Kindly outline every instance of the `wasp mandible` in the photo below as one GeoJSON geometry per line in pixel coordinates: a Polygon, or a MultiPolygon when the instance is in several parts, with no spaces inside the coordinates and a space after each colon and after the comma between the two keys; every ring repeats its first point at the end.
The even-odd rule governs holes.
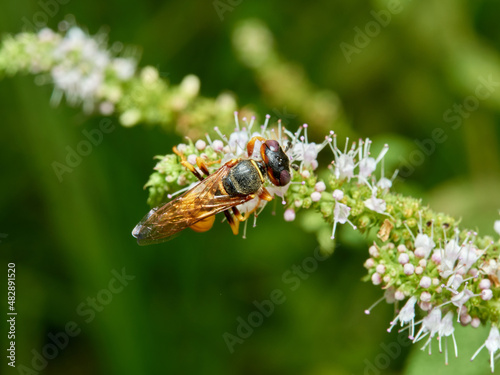
{"type": "Polygon", "coordinates": [[[137,240],[139,245],[144,245],[166,241],[173,235],[189,227],[198,232],[208,231],[213,225],[217,213],[223,212],[234,234],[238,234],[239,222],[245,221],[254,211],[248,212],[244,215],[235,207],[256,198],[267,201],[271,201],[273,197],[264,186],[267,178],[275,186],[285,186],[291,181],[290,162],[288,157],[276,140],[267,140],[259,135],[251,139],[247,145],[247,151],[248,157],[229,160],[211,175],[203,158],[197,157],[196,164],[205,177],[174,147],[174,152],[181,157],[181,163],[195,175],[200,181],[192,188],[177,198],[165,204],[152,209],[133,230],[132,234],[137,240]],[[260,161],[252,158],[256,141],[261,141],[260,150],[260,161]]]}

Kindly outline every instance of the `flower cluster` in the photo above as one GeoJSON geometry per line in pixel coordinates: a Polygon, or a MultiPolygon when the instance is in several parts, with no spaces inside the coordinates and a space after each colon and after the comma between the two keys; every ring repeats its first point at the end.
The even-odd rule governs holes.
{"type": "Polygon", "coordinates": [[[37,75],[35,81],[40,84],[52,84],[54,88],[51,100],[53,104],[58,105],[64,97],[71,106],[81,106],[85,113],[98,113],[104,115],[117,115],[123,126],[132,126],[142,122],[179,127],[182,132],[198,135],[202,127],[211,123],[229,126],[229,122],[225,121],[236,106],[233,96],[222,94],[215,99],[203,98],[199,96],[200,81],[195,75],[187,75],[179,85],[171,85],[161,77],[161,73],[155,67],[147,66],[139,70],[137,66],[138,54],[135,49],[130,47],[124,48],[122,43],[116,42],[107,48],[107,35],[102,33],[92,36],[77,26],[65,22],[65,28],[60,33],[45,27],[36,33],[26,32],[13,36],[7,36],[0,46],[0,75],[24,73],[37,75]]]}
{"type": "Polygon", "coordinates": [[[23,69],[33,74],[46,73],[39,81],[46,79],[51,81],[54,85],[54,92],[51,100],[57,105],[64,95],[70,105],[82,104],[84,111],[88,113],[93,111],[98,103],[101,113],[108,115],[114,112],[114,107],[121,97],[123,84],[134,76],[136,70],[137,60],[133,57],[115,56],[119,49],[115,47],[112,51],[107,49],[105,43],[105,35],[99,35],[92,37],[78,27],[72,26],[63,36],[47,28],[41,29],[37,34],[25,33],[5,42],[3,54],[4,62],[8,63],[7,70],[23,69]],[[26,64],[20,64],[18,60],[24,60],[26,64]]]}
{"type": "MultiPolygon", "coordinates": [[[[493,323],[492,332],[497,332],[498,317],[498,299],[500,295],[499,270],[496,260],[499,252],[499,243],[494,244],[491,238],[478,238],[477,233],[460,231],[454,221],[440,222],[439,237],[434,228],[433,214],[427,210],[419,211],[420,219],[417,233],[404,221],[406,231],[400,241],[372,245],[369,250],[370,257],[365,263],[368,273],[367,278],[375,285],[379,286],[387,292],[385,298],[389,303],[407,300],[390,325],[389,332],[398,322],[409,330],[409,337],[415,343],[429,336],[422,349],[428,347],[431,354],[431,338],[437,335],[441,352],[441,339],[445,337],[445,363],[449,362],[446,341],[449,335],[454,339],[455,355],[459,355],[454,336],[454,321],[464,326],[478,327],[482,323],[493,323]],[[417,305],[424,319],[415,323],[417,305]],[[426,219],[426,226],[422,225],[422,218],[426,219]],[[416,328],[420,323],[420,328],[415,336],[416,328]],[[391,297],[386,297],[389,290],[391,297]]],[[[492,354],[500,348],[497,334],[497,347],[487,344],[494,339],[489,338],[486,346],[492,354]]],[[[492,356],[491,365],[493,371],[494,365],[492,356]]]]}

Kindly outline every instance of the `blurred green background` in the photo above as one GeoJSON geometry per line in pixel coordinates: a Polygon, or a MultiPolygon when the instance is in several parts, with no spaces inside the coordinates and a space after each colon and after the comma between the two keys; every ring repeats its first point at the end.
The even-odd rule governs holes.
{"type": "MultiPolygon", "coordinates": [[[[362,312],[383,293],[360,279],[365,273],[362,264],[367,256],[366,243],[345,227],[341,230],[335,253],[300,281],[288,282],[292,270],[314,254],[317,244],[314,235],[302,231],[299,220],[285,224],[280,211],[273,217],[267,209],[245,240],[231,235],[228,226],[217,223],[213,230],[199,235],[189,230],[170,242],[145,248],[137,246],[129,232],[147,211],[147,192],[142,189],[154,167],[153,155],[168,153],[182,137],[148,125],[125,129],[112,117],[115,128],[60,184],[50,163],[64,160],[67,146],[75,147],[83,138],[82,129],[95,129],[103,118],[84,116],[79,109],[49,106],[52,87],[35,85],[32,76],[3,79],[0,83],[2,183],[0,197],[1,232],[8,235],[0,245],[3,286],[8,262],[17,263],[17,364],[33,368],[33,358],[52,342],[48,335],[63,332],[68,322],[75,322],[81,331],[35,372],[12,371],[2,360],[1,373],[88,374],[345,374],[483,373],[488,368],[486,352],[469,365],[470,357],[488,334],[484,329],[458,329],[459,359],[451,358],[447,368],[434,340],[431,358],[419,351],[421,343],[411,347],[394,332],[385,332],[393,315],[393,306],[381,304],[368,317],[362,312]],[[223,337],[226,332],[236,336],[239,323],[257,310],[254,302],[268,300],[275,289],[281,290],[286,299],[242,342],[234,345],[232,354],[223,337]],[[124,269],[135,277],[118,293],[105,292],[111,280],[124,269]],[[97,298],[96,315],[82,314],[82,302],[88,310],[90,298],[97,298]]],[[[498,26],[500,3],[493,1],[396,1],[398,13],[389,13],[386,1],[215,1],[68,1],[47,17],[52,28],[69,13],[93,34],[104,24],[110,29],[110,40],[143,47],[141,65],[154,65],[174,84],[191,72],[201,78],[201,94],[212,98],[226,89],[236,94],[240,106],[249,106],[260,114],[283,115],[292,129],[305,122],[337,130],[341,141],[345,134],[374,138],[374,150],[386,142],[392,146],[386,161],[386,175],[400,166],[404,180],[397,183],[395,189],[421,198],[435,209],[461,217],[464,225],[490,235],[500,206],[500,86],[493,84],[488,99],[473,101],[481,77],[500,83],[500,30],[498,26]],[[274,36],[274,51],[280,60],[274,68],[250,68],[234,49],[231,37],[241,21],[258,18],[274,36]],[[335,111],[320,117],[308,93],[322,93],[336,103],[335,111]],[[426,156],[416,143],[429,145],[436,128],[442,129],[447,138],[426,156]],[[452,121],[443,117],[455,105],[474,107],[452,121]],[[347,59],[340,45],[346,42],[356,50],[347,59]],[[358,30],[374,34],[369,39],[355,41],[358,30]],[[298,83],[285,92],[289,81],[298,83]]],[[[47,3],[22,0],[0,4],[0,33],[18,33],[23,27],[23,17],[31,20],[47,3]]],[[[2,328],[0,347],[5,351],[8,341],[2,328]]],[[[2,311],[6,311],[6,292],[2,292],[2,311]]],[[[324,129],[313,134],[319,142],[324,129]]]]}

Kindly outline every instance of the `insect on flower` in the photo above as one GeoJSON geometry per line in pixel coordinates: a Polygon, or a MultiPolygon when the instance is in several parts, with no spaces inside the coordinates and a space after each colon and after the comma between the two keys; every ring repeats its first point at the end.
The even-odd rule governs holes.
{"type": "Polygon", "coordinates": [[[205,177],[194,166],[186,160],[185,156],[174,147],[174,151],[181,159],[181,164],[194,174],[200,180],[196,185],[179,197],[161,206],[152,209],[133,230],[132,234],[137,240],[140,245],[144,245],[166,241],[173,235],[189,227],[198,232],[208,231],[212,227],[217,213],[223,212],[234,234],[238,234],[239,222],[244,221],[258,208],[258,203],[252,211],[241,214],[236,207],[253,199],[271,201],[273,197],[264,186],[266,178],[276,186],[285,186],[291,181],[290,160],[286,154],[287,146],[284,152],[277,140],[268,140],[259,136],[255,136],[247,143],[247,157],[231,159],[210,175],[207,165],[202,158],[196,157],[196,164],[205,177]],[[256,141],[260,141],[260,159],[252,158],[256,141]]]}

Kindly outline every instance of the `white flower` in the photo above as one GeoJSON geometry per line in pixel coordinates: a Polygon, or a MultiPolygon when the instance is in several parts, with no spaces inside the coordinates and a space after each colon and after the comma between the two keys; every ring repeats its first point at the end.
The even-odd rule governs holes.
{"type": "Polygon", "coordinates": [[[335,178],[339,179],[343,179],[347,178],[349,181],[354,175],[355,163],[354,159],[357,153],[356,148],[356,144],[354,143],[349,151],[347,151],[348,143],[349,139],[347,137],[345,148],[343,153],[338,149],[337,144],[336,134],[333,134],[333,146],[331,142],[328,143],[334,154],[334,165],[335,169],[334,172],[335,178]]]}
{"type": "MultiPolygon", "coordinates": [[[[237,131],[232,133],[229,138],[229,145],[231,149],[236,157],[240,157],[246,155],[246,150],[247,152],[246,145],[250,139],[247,131],[243,130],[244,131],[237,131]]],[[[254,152],[260,149],[260,147],[255,147],[254,152]]]]}
{"type": "Polygon", "coordinates": [[[491,371],[494,372],[494,353],[500,349],[500,334],[498,329],[496,326],[492,326],[488,337],[485,342],[475,353],[472,357],[470,361],[474,360],[478,353],[485,347],[486,347],[490,354],[490,363],[491,371]]]}
{"type": "Polygon", "coordinates": [[[334,211],[334,221],[331,239],[335,239],[335,232],[337,223],[344,224],[347,222],[355,229],[356,229],[356,227],[348,218],[351,208],[344,204],[340,203],[336,200],[334,211]]]}
{"type": "Polygon", "coordinates": [[[423,351],[429,344],[429,354],[431,354],[431,347],[430,343],[435,334],[438,333],[441,326],[441,312],[440,308],[434,308],[427,316],[423,318],[422,325],[421,329],[418,332],[416,336],[413,341],[413,343],[419,341],[429,334],[429,338],[428,339],[422,348],[423,351]]]}
{"type": "Polygon", "coordinates": [[[463,306],[470,298],[476,296],[473,292],[465,288],[460,292],[451,297],[450,302],[451,300],[452,304],[458,307],[458,315],[460,316],[463,306]]]}
{"type": "Polygon", "coordinates": [[[460,253],[461,248],[455,239],[450,239],[443,249],[441,248],[433,250],[440,254],[440,259],[441,264],[440,275],[442,278],[447,279],[454,272],[456,260],[457,260],[460,253]]]}
{"type": "Polygon", "coordinates": [[[458,357],[458,354],[456,340],[454,335],[453,316],[453,312],[449,311],[442,320],[439,329],[439,337],[438,335],[439,342],[439,349],[442,353],[441,341],[443,336],[445,339],[445,364],[448,364],[447,337],[451,335],[453,339],[455,352],[455,356],[458,357]]]}
{"type": "Polygon", "coordinates": [[[370,156],[370,148],[372,141],[368,137],[365,141],[359,140],[358,150],[359,156],[359,171],[358,178],[363,182],[367,180],[376,169],[377,164],[381,161],[387,152],[389,148],[386,143],[376,159],[370,156]]]}
{"type": "Polygon", "coordinates": [[[329,137],[322,144],[317,144],[313,142],[309,142],[307,133],[308,125],[304,123],[295,134],[288,131],[285,131],[287,135],[291,137],[292,141],[292,145],[290,153],[290,158],[293,162],[293,160],[301,161],[301,167],[312,168],[313,170],[317,168],[318,164],[317,160],[318,154],[328,143],[329,137]],[[304,129],[304,135],[300,136],[302,129],[304,129]]]}
{"type": "Polygon", "coordinates": [[[500,220],[496,220],[498,221],[495,221],[494,225],[494,229],[500,236],[500,220]]]}
{"type": "Polygon", "coordinates": [[[429,236],[425,234],[420,233],[416,236],[414,244],[415,248],[415,253],[423,256],[420,257],[426,259],[427,259],[431,252],[435,247],[435,244],[433,240],[429,236]]]}
{"type": "Polygon", "coordinates": [[[373,194],[370,198],[364,201],[365,206],[369,209],[378,213],[383,214],[388,214],[384,211],[386,211],[386,202],[382,199],[378,198],[374,195],[373,194]]]}
{"type": "Polygon", "coordinates": [[[64,94],[68,102],[73,105],[82,103],[84,111],[89,112],[93,111],[96,103],[103,99],[106,94],[109,101],[117,95],[109,93],[120,91],[115,87],[107,86],[105,81],[108,73],[114,74],[121,81],[129,79],[135,74],[136,62],[131,58],[113,58],[102,42],[102,38],[90,36],[77,27],[72,27],[56,45],[52,53],[54,64],[50,72],[55,88],[52,100],[57,105],[64,94]]]}
{"type": "Polygon", "coordinates": [[[418,299],[414,296],[412,296],[403,307],[400,312],[391,323],[390,327],[387,329],[389,333],[399,320],[402,327],[406,323],[411,322],[410,328],[411,328],[409,339],[413,339],[414,335],[414,327],[415,309],[415,305],[418,299]]]}

